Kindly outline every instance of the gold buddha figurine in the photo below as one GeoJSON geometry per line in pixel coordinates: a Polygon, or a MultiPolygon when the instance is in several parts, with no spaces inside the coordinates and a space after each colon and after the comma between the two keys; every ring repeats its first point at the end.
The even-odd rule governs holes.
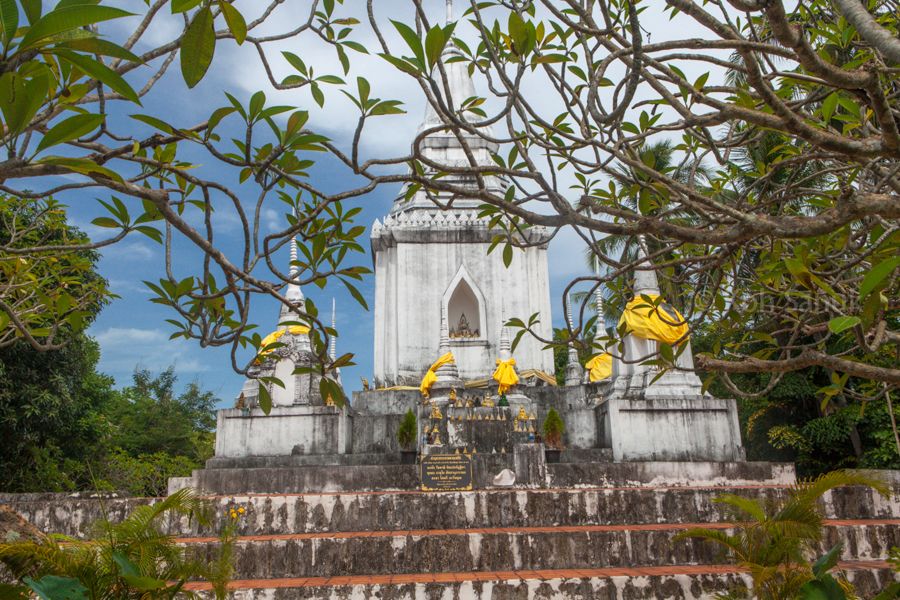
{"type": "Polygon", "coordinates": [[[440,440],[439,436],[439,432],[437,433],[436,434],[435,432],[433,445],[442,445],[442,443],[440,440]]]}
{"type": "Polygon", "coordinates": [[[482,420],[482,418],[481,414],[478,414],[477,416],[477,420],[482,420]]]}
{"type": "Polygon", "coordinates": [[[505,446],[504,446],[502,447],[501,448],[501,454],[506,454],[505,446]]]}
{"type": "Polygon", "coordinates": [[[463,451],[463,454],[468,454],[468,451],[466,446],[463,451]]]}
{"type": "Polygon", "coordinates": [[[534,412],[532,411],[529,417],[530,420],[535,420],[536,418],[534,412]]]}
{"type": "Polygon", "coordinates": [[[474,448],[473,446],[473,450],[472,454],[478,453],[477,452],[477,448],[474,448]]]}
{"type": "Polygon", "coordinates": [[[520,406],[520,408],[519,412],[517,416],[517,420],[526,420],[528,419],[528,415],[525,411],[523,406],[520,406]]]}
{"type": "Polygon", "coordinates": [[[432,407],[431,416],[432,419],[443,419],[443,416],[440,411],[437,405],[433,403],[432,407]]]}
{"type": "Polygon", "coordinates": [[[454,453],[458,455],[460,452],[459,453],[459,449],[458,447],[456,448],[454,453]]]}
{"type": "Polygon", "coordinates": [[[471,420],[472,418],[471,414],[467,414],[466,419],[467,420],[471,420]]]}
{"type": "Polygon", "coordinates": [[[519,426],[519,421],[517,418],[514,422],[514,430],[515,432],[519,432],[520,431],[519,426]]]}
{"type": "Polygon", "coordinates": [[[494,403],[491,398],[490,392],[489,389],[486,393],[482,404],[488,406],[493,407],[494,403]]]}
{"type": "Polygon", "coordinates": [[[449,395],[449,400],[453,401],[457,399],[457,395],[455,386],[451,388],[451,391],[449,395]]]}
{"type": "Polygon", "coordinates": [[[506,413],[505,411],[501,411],[501,419],[499,419],[505,421],[507,420],[506,413]]]}
{"type": "Polygon", "coordinates": [[[474,403],[471,397],[468,397],[465,405],[466,407],[470,408],[474,407],[474,403]]]}

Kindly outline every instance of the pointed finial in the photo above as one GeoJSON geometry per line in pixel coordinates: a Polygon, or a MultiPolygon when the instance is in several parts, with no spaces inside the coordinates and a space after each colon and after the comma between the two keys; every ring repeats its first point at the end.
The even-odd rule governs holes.
{"type": "Polygon", "coordinates": [[[444,24],[449,25],[452,21],[452,0],[446,0],[446,23],[444,24]]]}
{"type": "MultiPolygon", "coordinates": [[[[566,298],[567,306],[566,315],[567,321],[570,331],[573,329],[573,324],[571,306],[570,295],[567,294],[566,298]]],[[[574,345],[570,343],[569,348],[569,359],[570,363],[578,361],[577,351],[574,345]]]]}
{"type": "MultiPolygon", "coordinates": [[[[332,362],[336,360],[336,336],[331,334],[330,345],[330,350],[329,355],[332,362]]],[[[335,300],[333,297],[332,318],[332,328],[334,331],[336,325],[335,314],[335,300]]]]}
{"type": "MultiPolygon", "coordinates": [[[[652,270],[636,270],[635,275],[634,288],[636,296],[643,293],[659,295],[659,286],[656,271],[652,270]]],[[[646,261],[650,254],[644,235],[638,235],[638,261],[646,261]]],[[[648,265],[643,265],[652,267],[652,263],[648,261],[648,265]]]]}
{"type": "Polygon", "coordinates": [[[501,308],[501,326],[500,349],[500,359],[507,362],[511,357],[510,344],[507,327],[505,325],[505,309],[501,308]]]}
{"type": "MultiPolygon", "coordinates": [[[[605,318],[602,291],[602,286],[599,283],[595,291],[595,297],[597,314],[597,318],[595,328],[595,342],[599,343],[600,338],[605,334],[605,318]]],[[[596,267],[596,272],[599,280],[600,274],[599,260],[596,267]]]]}
{"type": "Polygon", "coordinates": [[[441,311],[441,319],[440,342],[439,350],[441,355],[443,355],[450,352],[449,339],[449,329],[446,314],[446,309],[442,304],[441,311]]]}

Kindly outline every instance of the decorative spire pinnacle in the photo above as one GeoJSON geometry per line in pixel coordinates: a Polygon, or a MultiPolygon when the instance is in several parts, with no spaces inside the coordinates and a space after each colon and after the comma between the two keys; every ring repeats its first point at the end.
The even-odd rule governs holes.
{"type": "MultiPolygon", "coordinates": [[[[330,348],[329,355],[332,362],[334,362],[336,358],[336,336],[331,334],[330,344],[330,348]]],[[[335,314],[335,300],[333,297],[332,318],[332,328],[334,331],[336,325],[335,314]]]]}
{"type": "MultiPolygon", "coordinates": [[[[605,318],[602,291],[602,285],[598,285],[595,291],[595,298],[597,314],[597,318],[595,326],[595,343],[599,343],[601,337],[606,333],[605,328],[605,318]]],[[[596,272],[599,279],[600,273],[599,260],[596,267],[596,272]]]]}
{"type": "MultiPolygon", "coordinates": [[[[290,243],[290,250],[289,281],[285,295],[285,298],[295,304],[302,304],[304,301],[304,296],[300,287],[295,281],[298,276],[299,270],[294,263],[297,261],[297,244],[295,236],[292,235],[290,243]]],[[[282,304],[279,320],[279,326],[283,325],[285,322],[298,321],[298,316],[290,310],[287,306],[282,304]]],[[[296,207],[293,212],[296,218],[296,207]]]]}
{"type": "Polygon", "coordinates": [[[444,24],[449,25],[452,21],[452,0],[446,0],[446,23],[444,24]]]}
{"type": "MultiPolygon", "coordinates": [[[[659,286],[656,271],[652,270],[635,270],[634,290],[636,296],[643,294],[659,294],[659,286]]],[[[650,253],[645,239],[643,235],[638,235],[638,259],[641,261],[646,261],[650,253]]],[[[642,266],[652,267],[652,262],[642,266]]]]}
{"type": "Polygon", "coordinates": [[[442,304],[441,311],[441,319],[440,340],[439,351],[441,356],[449,352],[450,352],[449,337],[449,328],[446,313],[446,309],[442,304]]]}
{"type": "MultiPolygon", "coordinates": [[[[573,324],[571,306],[570,296],[567,294],[566,298],[567,306],[566,314],[567,322],[570,332],[573,328],[573,324]]],[[[570,364],[578,362],[578,358],[577,351],[573,343],[570,342],[568,351],[570,364]]]]}
{"type": "Polygon", "coordinates": [[[500,359],[503,361],[507,361],[512,357],[510,349],[510,344],[507,327],[505,325],[505,309],[501,308],[501,326],[500,349],[500,359]]]}

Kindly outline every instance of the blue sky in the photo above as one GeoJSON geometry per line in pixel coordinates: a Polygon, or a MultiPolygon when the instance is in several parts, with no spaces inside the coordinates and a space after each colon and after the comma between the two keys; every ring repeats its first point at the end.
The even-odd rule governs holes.
{"type": "MultiPolygon", "coordinates": [[[[158,372],[174,364],[182,385],[196,379],[222,399],[222,406],[230,405],[244,379],[232,371],[229,348],[201,348],[195,341],[167,339],[176,330],[164,320],[174,317],[170,309],[149,302],[152,294],[141,280],[155,282],[166,275],[162,246],[139,234],[132,234],[124,241],[105,250],[98,269],[120,297],[104,310],[88,332],[101,344],[100,370],[114,377],[118,388],[129,384],[136,365],[158,372]]],[[[187,90],[175,64],[144,100],[144,111],[182,128],[201,122],[217,107],[228,105],[223,91],[228,91],[246,105],[254,90],[265,89],[270,104],[288,104],[311,112],[308,126],[328,136],[346,150],[357,122],[354,106],[333,86],[324,86],[327,100],[324,110],[314,104],[307,88],[286,92],[271,91],[255,49],[228,41],[219,43],[211,71],[195,89],[187,90]]],[[[353,54],[348,89],[355,89],[356,75],[364,75],[372,86],[372,97],[404,100],[408,115],[377,117],[367,123],[361,146],[361,157],[391,157],[405,154],[424,113],[425,103],[417,84],[376,57],[353,54]]],[[[338,354],[354,352],[357,366],[341,369],[348,393],[362,388],[361,375],[371,380],[373,368],[373,314],[357,304],[338,281],[321,290],[311,285],[303,290],[329,319],[332,297],[337,303],[338,354]]],[[[572,231],[562,231],[550,245],[549,255],[554,327],[563,326],[562,291],[574,276],[587,275],[581,252],[583,245],[572,231]]],[[[269,50],[277,80],[293,72],[277,51],[289,50],[301,55],[307,62],[317,64],[316,74],[341,73],[334,51],[305,37],[302,44],[293,41],[269,50]]],[[[364,208],[355,221],[367,229],[361,240],[367,254],[352,256],[349,263],[372,266],[368,238],[373,221],[386,215],[400,186],[387,185],[346,205],[364,208]]],[[[107,232],[89,223],[102,213],[95,198],[108,199],[108,191],[99,188],[57,198],[70,206],[70,220],[98,240],[107,232]]],[[[335,192],[353,184],[352,173],[324,155],[315,155],[319,162],[310,172],[313,184],[335,192]]],[[[238,171],[217,166],[211,157],[184,149],[186,156],[204,165],[196,170],[200,176],[237,186],[238,171]]],[[[198,249],[179,239],[173,249],[175,275],[181,278],[195,273],[202,257],[198,249]]],[[[216,244],[228,253],[240,250],[235,218],[223,209],[216,217],[216,244]]],[[[263,297],[255,297],[250,320],[258,324],[263,335],[275,328],[278,310],[277,302],[263,297]]],[[[119,103],[110,117],[142,139],[154,133],[154,129],[126,118],[140,109],[119,103]]],[[[263,234],[284,228],[286,205],[273,199],[262,213],[263,234]]],[[[376,3],[379,22],[392,18],[411,22],[412,3],[376,3]]],[[[178,25],[169,15],[147,33],[148,42],[158,43],[171,38],[178,25]]],[[[133,29],[136,17],[115,22],[109,35],[115,42],[133,29]]],[[[336,12],[342,16],[361,15],[363,0],[348,0],[336,12]]],[[[359,287],[371,310],[374,302],[374,278],[370,274],[359,287]]],[[[374,35],[363,26],[350,37],[375,50],[374,35]]],[[[443,19],[444,0],[430,0],[424,4],[434,19],[443,19]]],[[[283,11],[263,33],[270,34],[292,14],[283,11]]],[[[237,129],[226,124],[222,139],[244,135],[237,129]]],[[[277,259],[287,271],[288,253],[285,247],[277,259]]],[[[256,192],[246,184],[240,188],[251,202],[256,192]]],[[[235,6],[252,14],[254,3],[240,2],[235,6]]],[[[250,350],[237,354],[240,365],[251,358],[250,350]]],[[[395,32],[383,31],[392,45],[399,39],[395,32]]],[[[138,201],[122,199],[137,212],[138,201]]],[[[476,80],[476,88],[484,94],[484,83],[476,80]]]]}

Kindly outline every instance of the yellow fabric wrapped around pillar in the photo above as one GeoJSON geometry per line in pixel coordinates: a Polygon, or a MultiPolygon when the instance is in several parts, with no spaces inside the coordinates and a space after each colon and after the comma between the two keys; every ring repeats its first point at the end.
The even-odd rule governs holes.
{"type": "MultiPolygon", "coordinates": [[[[279,329],[264,338],[261,343],[260,348],[264,348],[270,344],[277,342],[279,338],[285,334],[285,329],[279,329]]],[[[308,334],[310,330],[310,328],[306,326],[290,326],[290,333],[295,335],[308,334]]],[[[261,351],[262,356],[273,351],[272,349],[261,351]]]]}
{"type": "MultiPolygon", "coordinates": [[[[652,339],[671,344],[677,342],[688,333],[689,327],[682,317],[675,309],[664,302],[657,307],[651,306],[642,297],[638,296],[629,302],[626,306],[619,324],[626,323],[627,327],[626,332],[647,339],[652,339]]],[[[658,295],[647,294],[647,297],[655,301],[658,295]]]]}
{"type": "Polygon", "coordinates": [[[608,353],[603,353],[593,357],[585,364],[585,368],[590,371],[590,382],[596,382],[607,378],[611,376],[612,366],[612,356],[608,353]]]}
{"type": "Polygon", "coordinates": [[[511,386],[516,384],[520,381],[514,369],[515,363],[515,358],[504,361],[497,359],[496,363],[497,367],[492,377],[499,383],[499,394],[503,395],[509,390],[511,386]]]}
{"type": "Polygon", "coordinates": [[[433,385],[437,378],[435,372],[439,367],[455,362],[454,358],[451,352],[448,352],[437,360],[430,368],[424,377],[419,388],[423,396],[428,397],[430,388],[433,385]]]}

